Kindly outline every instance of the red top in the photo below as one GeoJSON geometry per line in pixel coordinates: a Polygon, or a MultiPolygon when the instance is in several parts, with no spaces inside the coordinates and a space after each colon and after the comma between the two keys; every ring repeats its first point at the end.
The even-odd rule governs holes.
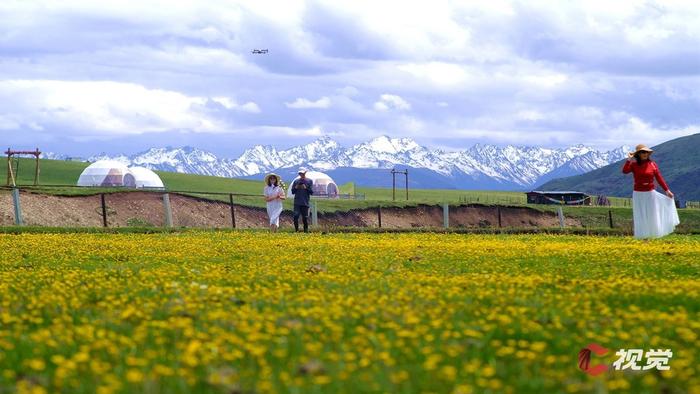
{"type": "Polygon", "coordinates": [[[632,172],[634,176],[634,191],[651,191],[655,189],[654,182],[655,177],[659,184],[667,192],[669,188],[662,176],[655,162],[646,159],[639,164],[635,161],[626,161],[621,171],[625,174],[632,172]]]}

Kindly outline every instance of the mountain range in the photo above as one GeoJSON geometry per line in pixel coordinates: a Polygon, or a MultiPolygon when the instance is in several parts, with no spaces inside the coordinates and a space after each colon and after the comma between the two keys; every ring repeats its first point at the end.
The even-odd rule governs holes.
{"type": "Polygon", "coordinates": [[[142,166],[156,170],[227,177],[260,178],[261,174],[274,171],[286,178],[294,176],[297,167],[303,166],[329,174],[339,184],[352,181],[360,186],[387,187],[391,185],[391,178],[387,170],[393,168],[408,169],[410,186],[418,188],[482,189],[497,190],[527,190],[555,178],[582,174],[620,160],[630,148],[625,146],[602,152],[581,144],[563,148],[553,148],[508,145],[504,147],[477,144],[466,150],[454,151],[427,148],[408,138],[391,138],[384,135],[350,147],[343,147],[329,137],[324,136],[310,143],[280,150],[270,145],[256,145],[246,150],[237,158],[221,158],[210,152],[191,147],[172,148],[168,147],[152,148],[130,156],[122,155],[113,156],[102,154],[91,157],[87,161],[106,159],[116,160],[128,165],[142,166]]]}

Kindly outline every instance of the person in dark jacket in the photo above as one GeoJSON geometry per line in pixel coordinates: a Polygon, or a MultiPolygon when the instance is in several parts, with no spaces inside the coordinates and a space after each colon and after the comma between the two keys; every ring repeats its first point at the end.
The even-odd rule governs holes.
{"type": "Polygon", "coordinates": [[[291,192],[294,196],[294,210],[293,219],[295,231],[299,231],[299,217],[301,216],[303,223],[304,232],[308,232],[308,218],[310,203],[310,198],[313,193],[313,183],[310,179],[306,178],[306,169],[302,167],[298,172],[299,178],[294,181],[291,186],[291,192]]]}

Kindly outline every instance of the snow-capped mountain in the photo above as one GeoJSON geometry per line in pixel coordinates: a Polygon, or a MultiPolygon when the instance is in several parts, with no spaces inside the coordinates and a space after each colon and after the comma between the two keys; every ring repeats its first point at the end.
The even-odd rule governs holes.
{"type": "Polygon", "coordinates": [[[40,158],[42,159],[55,160],[66,160],[69,158],[68,155],[56,153],[54,152],[41,152],[40,158]]]}
{"type": "Polygon", "coordinates": [[[179,148],[166,147],[164,148],[152,148],[146,151],[130,156],[122,155],[111,156],[104,154],[93,156],[87,159],[91,162],[107,159],[118,161],[128,166],[140,166],[156,170],[184,173],[188,173],[226,177],[234,177],[239,176],[245,172],[237,168],[233,160],[218,157],[212,153],[196,148],[186,146],[179,148]]]}
{"type": "MultiPolygon", "coordinates": [[[[456,188],[474,188],[483,187],[515,190],[529,188],[554,178],[584,173],[623,159],[630,148],[624,146],[605,153],[580,144],[566,148],[550,148],[526,146],[514,146],[476,145],[465,151],[446,151],[429,149],[408,138],[391,138],[383,136],[349,147],[343,147],[329,137],[325,136],[310,143],[282,150],[270,145],[257,145],[248,149],[237,159],[220,158],[212,153],[191,147],[173,148],[154,148],[128,157],[123,155],[113,156],[101,155],[90,157],[90,161],[107,158],[120,161],[127,165],[136,165],[158,170],[229,177],[250,177],[273,171],[290,170],[302,165],[317,170],[327,172],[339,182],[354,180],[353,176],[363,173],[362,179],[366,179],[367,171],[393,168],[397,166],[420,169],[426,180],[412,179],[415,187],[430,187],[430,177],[438,178],[441,185],[451,185],[456,188]]],[[[379,186],[373,183],[366,186],[379,186]]]]}

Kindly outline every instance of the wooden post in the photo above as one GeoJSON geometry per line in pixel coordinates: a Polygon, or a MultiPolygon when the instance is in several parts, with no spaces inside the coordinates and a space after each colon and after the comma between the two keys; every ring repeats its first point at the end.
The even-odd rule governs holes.
{"type": "Polygon", "coordinates": [[[408,170],[397,170],[394,168],[391,169],[392,179],[392,200],[395,201],[396,199],[396,174],[400,174],[405,175],[405,184],[406,200],[410,199],[409,198],[408,189],[408,170]]]}
{"type": "Polygon", "coordinates": [[[11,161],[9,153],[9,149],[8,147],[7,156],[7,176],[6,185],[10,186],[11,184],[11,161]]]}
{"type": "Polygon", "coordinates": [[[318,201],[314,200],[313,202],[312,200],[311,215],[312,223],[310,224],[314,227],[318,227],[318,206],[317,208],[318,201]]]}
{"type": "Polygon", "coordinates": [[[19,226],[23,225],[23,221],[20,202],[20,198],[19,189],[15,187],[15,188],[12,189],[12,193],[14,210],[15,218],[15,225],[19,226]]]}
{"type": "Polygon", "coordinates": [[[171,228],[173,225],[172,213],[169,195],[168,193],[164,193],[162,196],[165,216],[165,227],[171,228]]]}
{"type": "Polygon", "coordinates": [[[229,199],[231,215],[232,226],[235,230],[236,226],[235,213],[235,208],[233,202],[233,194],[229,194],[229,199]]]}
{"type": "Polygon", "coordinates": [[[36,162],[35,171],[34,184],[36,187],[39,183],[40,169],[40,162],[39,158],[41,153],[38,148],[36,148],[35,155],[36,162]]]}
{"type": "Polygon", "coordinates": [[[497,207],[498,223],[498,227],[501,228],[502,226],[502,222],[501,207],[499,206],[497,207]]]}
{"type": "Polygon", "coordinates": [[[12,165],[12,155],[8,153],[8,177],[7,184],[12,186],[16,186],[16,181],[15,176],[12,165]]]}
{"type": "Polygon", "coordinates": [[[107,212],[106,208],[105,195],[106,194],[102,193],[100,194],[101,200],[101,206],[103,222],[103,227],[108,227],[107,212]]]}
{"type": "Polygon", "coordinates": [[[443,203],[443,224],[444,228],[449,228],[449,204],[447,203],[443,203]]]}
{"type": "Polygon", "coordinates": [[[564,228],[564,218],[563,211],[561,206],[559,206],[558,209],[558,214],[560,226],[562,228],[564,228]]]}
{"type": "Polygon", "coordinates": [[[406,194],[406,198],[407,202],[409,200],[408,187],[408,169],[406,169],[405,172],[405,176],[406,194]]]}
{"type": "Polygon", "coordinates": [[[608,214],[609,224],[610,228],[614,228],[613,221],[612,213],[610,209],[609,208],[608,214]]]}
{"type": "Polygon", "coordinates": [[[378,219],[378,227],[381,228],[382,226],[382,220],[381,209],[381,205],[378,205],[377,209],[378,219]]]}

